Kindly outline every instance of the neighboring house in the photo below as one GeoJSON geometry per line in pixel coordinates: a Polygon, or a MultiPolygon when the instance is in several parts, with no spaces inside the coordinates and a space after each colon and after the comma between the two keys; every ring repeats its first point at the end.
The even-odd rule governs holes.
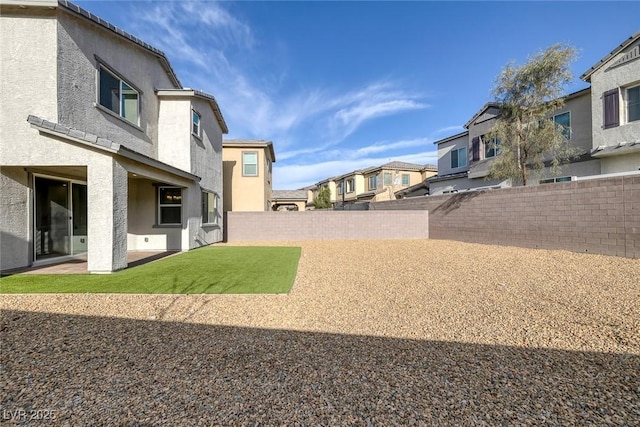
{"type": "MultiPolygon", "coordinates": [[[[577,156],[562,168],[559,176],[551,174],[547,168],[541,173],[532,175],[529,185],[578,179],[604,174],[625,173],[640,170],[640,32],[637,32],[580,77],[592,86],[564,97],[565,105],[553,114],[553,120],[566,127],[570,142],[578,151],[577,156]]],[[[438,175],[428,180],[432,195],[483,188],[498,188],[512,185],[506,180],[486,180],[492,160],[498,154],[484,137],[492,128],[500,113],[499,104],[489,102],[465,124],[466,131],[435,142],[438,147],[438,175]]]]}
{"type": "Polygon", "coordinates": [[[593,137],[591,156],[601,160],[601,173],[606,174],[640,170],[640,33],[638,31],[581,76],[583,80],[591,84],[592,122],[593,137]]]}
{"type": "Polygon", "coordinates": [[[224,211],[270,211],[272,206],[272,165],[276,160],[272,141],[230,139],[223,141],[224,197],[224,211]]]}
{"type": "MultiPolygon", "coordinates": [[[[438,149],[438,175],[428,179],[431,195],[478,189],[507,187],[512,185],[509,180],[488,179],[491,164],[499,152],[499,142],[497,147],[486,136],[493,128],[500,115],[500,106],[496,103],[486,103],[464,126],[467,130],[461,133],[436,141],[438,149]]],[[[600,161],[592,158],[589,153],[591,149],[591,106],[590,89],[589,88],[567,95],[564,99],[564,106],[553,113],[552,118],[555,122],[564,126],[571,144],[578,151],[568,164],[563,165],[559,174],[554,174],[547,168],[540,172],[533,173],[527,185],[536,185],[540,183],[558,180],[570,180],[574,177],[590,176],[600,174],[600,161]]]]}
{"type": "Polygon", "coordinates": [[[299,190],[274,190],[272,196],[272,210],[277,211],[305,211],[308,201],[308,191],[304,189],[299,190]]]}
{"type": "Polygon", "coordinates": [[[314,186],[312,186],[312,201],[317,197],[318,191],[322,188],[329,188],[330,194],[330,202],[334,207],[338,199],[336,199],[337,195],[336,177],[332,177],[326,179],[319,182],[314,186]]]}
{"type": "Polygon", "coordinates": [[[401,199],[415,197],[420,197],[425,196],[430,194],[430,191],[428,179],[436,175],[438,170],[436,165],[426,165],[420,170],[422,181],[409,187],[404,188],[395,192],[395,199],[401,199]]]}
{"type": "Polygon", "coordinates": [[[4,270],[59,261],[76,256],[86,256],[90,272],[109,272],[127,267],[127,250],[185,250],[222,240],[222,218],[219,211],[222,188],[222,134],[229,132],[214,97],[199,91],[183,88],[164,53],[67,1],[40,0],[36,2],[0,0],[2,9],[1,24],[0,142],[1,240],[0,268],[4,270]]]}
{"type": "Polygon", "coordinates": [[[396,198],[395,193],[400,190],[423,183],[425,176],[431,176],[435,174],[435,165],[422,165],[404,162],[393,161],[382,165],[353,171],[343,175],[326,179],[317,183],[313,191],[313,197],[317,196],[317,190],[322,187],[328,187],[331,192],[331,202],[336,206],[347,204],[376,201],[391,200],[396,198]]]}

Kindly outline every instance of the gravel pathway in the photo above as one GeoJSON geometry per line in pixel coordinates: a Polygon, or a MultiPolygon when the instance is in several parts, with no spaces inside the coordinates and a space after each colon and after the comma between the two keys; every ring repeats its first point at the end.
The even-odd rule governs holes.
{"type": "Polygon", "coordinates": [[[552,251],[429,240],[425,241],[356,241],[284,242],[303,247],[296,283],[289,295],[2,295],[0,396],[2,420],[9,425],[117,425],[136,426],[159,425],[377,425],[640,425],[640,260],[552,251]]]}

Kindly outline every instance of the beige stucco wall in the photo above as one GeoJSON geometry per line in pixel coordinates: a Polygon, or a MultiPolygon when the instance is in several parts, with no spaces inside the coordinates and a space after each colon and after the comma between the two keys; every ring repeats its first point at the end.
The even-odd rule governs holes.
{"type": "Polygon", "coordinates": [[[271,185],[268,179],[268,172],[266,156],[264,148],[247,146],[246,148],[240,147],[224,147],[223,152],[224,174],[224,211],[265,211],[269,209],[267,202],[271,194],[271,185]],[[243,152],[258,152],[258,176],[243,176],[242,155],[243,152]]]}

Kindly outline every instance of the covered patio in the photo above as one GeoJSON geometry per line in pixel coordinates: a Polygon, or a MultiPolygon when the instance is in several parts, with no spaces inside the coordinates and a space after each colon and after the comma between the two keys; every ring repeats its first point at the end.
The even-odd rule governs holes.
{"type": "MultiPolygon", "coordinates": [[[[86,255],[85,256],[68,260],[58,263],[25,268],[4,272],[3,275],[24,274],[87,274],[89,273],[86,255]]],[[[133,267],[155,261],[179,253],[179,251],[127,251],[127,268],[133,267]]]]}

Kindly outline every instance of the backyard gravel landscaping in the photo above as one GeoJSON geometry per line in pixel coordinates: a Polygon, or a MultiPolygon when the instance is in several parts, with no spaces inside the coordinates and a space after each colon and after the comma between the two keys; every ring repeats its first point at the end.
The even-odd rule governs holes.
{"type": "Polygon", "coordinates": [[[483,245],[437,240],[404,240],[400,241],[343,241],[277,242],[302,247],[297,277],[290,293],[279,295],[2,295],[0,396],[2,420],[9,425],[168,425],[364,425],[640,425],[640,260],[569,252],[483,245]]]}

